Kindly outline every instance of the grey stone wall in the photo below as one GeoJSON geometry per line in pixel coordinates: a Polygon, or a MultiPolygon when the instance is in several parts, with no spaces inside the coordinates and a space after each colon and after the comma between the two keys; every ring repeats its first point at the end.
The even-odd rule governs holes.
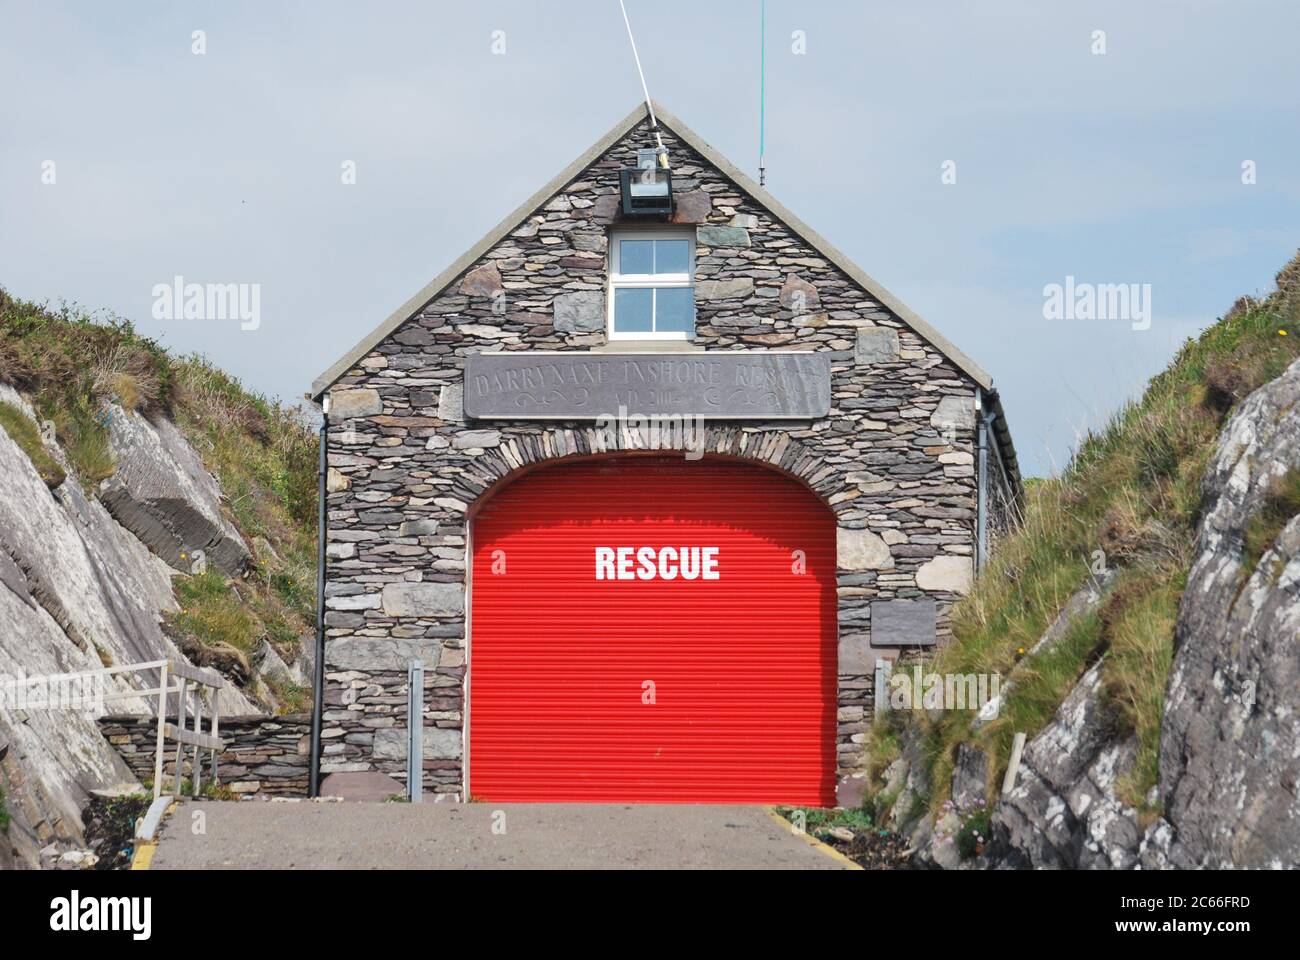
{"type": "MultiPolygon", "coordinates": [[[[323,772],[379,770],[402,780],[405,762],[397,732],[404,728],[406,661],[418,656],[427,662],[425,789],[449,797],[461,796],[467,515],[495,485],[530,464],[607,452],[591,424],[572,422],[465,422],[461,401],[464,357],[471,352],[502,350],[589,350],[606,348],[604,309],[608,232],[618,215],[618,169],[635,165],[635,150],[653,145],[644,123],[577,177],[336,383],[331,393],[326,607],[327,671],[323,772]]],[[[831,357],[833,402],[829,417],[811,422],[714,422],[706,432],[708,453],[768,463],[809,485],[837,517],[840,654],[840,689],[839,760],[844,773],[859,765],[876,657],[896,658],[899,650],[870,647],[870,602],[877,599],[935,597],[940,640],[947,635],[950,603],[969,587],[973,571],[975,509],[974,422],[975,386],[949,361],[714,169],[664,130],[673,168],[677,221],[697,231],[697,347],[712,350],[776,348],[825,351],[831,357]]]]}
{"type": "MultiPolygon", "coordinates": [[[[307,796],[310,744],[310,714],[297,714],[278,717],[259,716],[219,717],[219,734],[228,747],[218,756],[218,783],[243,796],[307,796]]],[[[137,779],[152,781],[155,771],[157,717],[132,715],[109,715],[98,719],[101,732],[123,758],[137,779]]],[[[164,755],[165,787],[169,788],[175,769],[175,742],[169,742],[164,755]]],[[[182,756],[182,777],[192,778],[192,747],[185,747],[182,756]]],[[[201,751],[204,782],[209,780],[209,751],[201,751]]]]}

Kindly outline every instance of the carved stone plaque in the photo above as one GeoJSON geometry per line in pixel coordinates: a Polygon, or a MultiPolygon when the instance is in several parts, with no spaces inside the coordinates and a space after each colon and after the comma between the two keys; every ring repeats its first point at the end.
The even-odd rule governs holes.
{"type": "Polygon", "coordinates": [[[621,407],[628,415],[699,415],[711,419],[812,419],[826,416],[831,406],[830,359],[825,353],[720,351],[685,354],[626,354],[524,351],[468,355],[466,359],[464,390],[465,416],[480,419],[556,419],[593,420],[604,416],[619,417],[621,407]]]}

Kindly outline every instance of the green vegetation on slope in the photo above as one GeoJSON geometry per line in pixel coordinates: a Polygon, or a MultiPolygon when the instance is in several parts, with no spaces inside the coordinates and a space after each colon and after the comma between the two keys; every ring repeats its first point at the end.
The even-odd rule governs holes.
{"type": "MultiPolygon", "coordinates": [[[[948,795],[957,744],[973,739],[989,753],[989,787],[1002,780],[1015,732],[1032,737],[1047,724],[1082,673],[1101,658],[1103,690],[1117,732],[1137,734],[1140,755],[1120,788],[1125,801],[1151,815],[1146,796],[1156,781],[1160,721],[1179,602],[1190,563],[1201,507],[1200,484],[1227,413],[1253,390],[1281,374],[1300,353],[1300,298],[1278,294],[1260,302],[1244,301],[1230,315],[1185,344],[1167,370],[1153,378],[1141,400],[1127,403],[1100,432],[1088,434],[1062,476],[1027,485],[1024,522],[1002,541],[972,593],[953,609],[953,641],[936,654],[932,669],[940,673],[989,673],[1014,680],[997,719],[972,734],[973,711],[946,711],[935,720],[884,713],[873,726],[867,747],[867,766],[879,791],[879,775],[899,753],[902,731],[908,723],[920,724],[923,760],[932,785],[929,808],[937,812],[948,795]],[[1115,568],[1116,582],[1098,614],[1081,620],[1050,650],[1028,653],[1092,569],[1115,568]]],[[[1263,510],[1248,534],[1247,553],[1257,562],[1284,522],[1300,510],[1300,478],[1291,475],[1277,487],[1274,509],[1263,510]]],[[[893,799],[877,796],[871,799],[879,811],[893,799]]]]}
{"type": "Polygon", "coordinates": [[[46,447],[35,424],[22,410],[12,404],[0,402],[0,426],[26,454],[36,468],[43,482],[50,488],[58,487],[66,478],[65,472],[46,447]]]}
{"type": "Polygon", "coordinates": [[[1292,469],[1275,481],[1260,510],[1252,519],[1245,532],[1243,556],[1243,576],[1247,578],[1255,571],[1259,561],[1271,546],[1290,519],[1300,513],[1300,470],[1292,469]]]}
{"type": "Polygon", "coordinates": [[[244,580],[230,583],[222,593],[195,584],[181,600],[183,606],[209,617],[212,630],[194,635],[225,643],[247,653],[264,635],[287,662],[296,659],[299,638],[311,630],[315,615],[316,439],[297,411],[247,393],[236,381],[201,359],[190,358],[177,369],[178,399],[174,420],[221,483],[235,523],[255,553],[255,565],[244,580]],[[238,612],[253,618],[252,634],[243,633],[238,612]],[[214,629],[217,622],[231,625],[228,637],[214,629]]]}
{"type": "MultiPolygon", "coordinates": [[[[184,646],[238,675],[248,675],[249,659],[264,637],[288,663],[298,659],[299,638],[311,631],[315,615],[316,438],[299,410],[254,394],[200,357],[174,358],[154,341],[136,333],[130,322],[116,317],[96,318],[70,306],[57,311],[14,299],[0,289],[0,378],[26,395],[41,419],[53,422],[58,441],[88,494],[115,469],[108,429],[113,403],[148,417],[171,417],[220,482],[231,519],[253,551],[254,563],[241,579],[228,580],[213,572],[173,579],[180,610],[169,615],[169,626],[184,646]]],[[[0,404],[0,423],[23,447],[49,484],[55,475],[38,458],[50,459],[33,424],[18,409],[0,404]]],[[[286,709],[303,707],[303,691],[283,685],[272,691],[286,709]]]]}

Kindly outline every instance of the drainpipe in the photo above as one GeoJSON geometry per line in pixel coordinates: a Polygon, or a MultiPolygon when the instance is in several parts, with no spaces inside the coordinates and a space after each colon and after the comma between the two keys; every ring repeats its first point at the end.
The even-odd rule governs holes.
{"type": "Polygon", "coordinates": [[[977,506],[977,570],[981,572],[985,568],[987,549],[987,458],[988,446],[987,441],[988,423],[984,409],[984,393],[977,389],[976,400],[977,409],[978,453],[977,506]]]}
{"type": "Polygon", "coordinates": [[[309,798],[319,797],[324,684],[325,634],[324,615],[325,569],[327,526],[327,508],[326,495],[329,394],[322,399],[322,419],[319,434],[317,588],[315,653],[313,687],[313,704],[310,739],[309,798]]]}

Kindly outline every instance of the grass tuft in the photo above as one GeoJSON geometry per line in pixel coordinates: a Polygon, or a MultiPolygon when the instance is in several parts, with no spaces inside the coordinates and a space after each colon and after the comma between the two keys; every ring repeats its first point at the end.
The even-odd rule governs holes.
{"type": "Polygon", "coordinates": [[[1243,541],[1243,580],[1249,578],[1254,572],[1263,556],[1272,546],[1283,529],[1295,516],[1300,515],[1300,469],[1292,468],[1284,474],[1273,479],[1260,507],[1247,526],[1243,541]]]}
{"type": "Polygon", "coordinates": [[[25,453],[48,488],[53,489],[62,484],[66,478],[66,473],[44,444],[36,424],[19,408],[11,404],[0,402],[0,426],[25,453]]]}

